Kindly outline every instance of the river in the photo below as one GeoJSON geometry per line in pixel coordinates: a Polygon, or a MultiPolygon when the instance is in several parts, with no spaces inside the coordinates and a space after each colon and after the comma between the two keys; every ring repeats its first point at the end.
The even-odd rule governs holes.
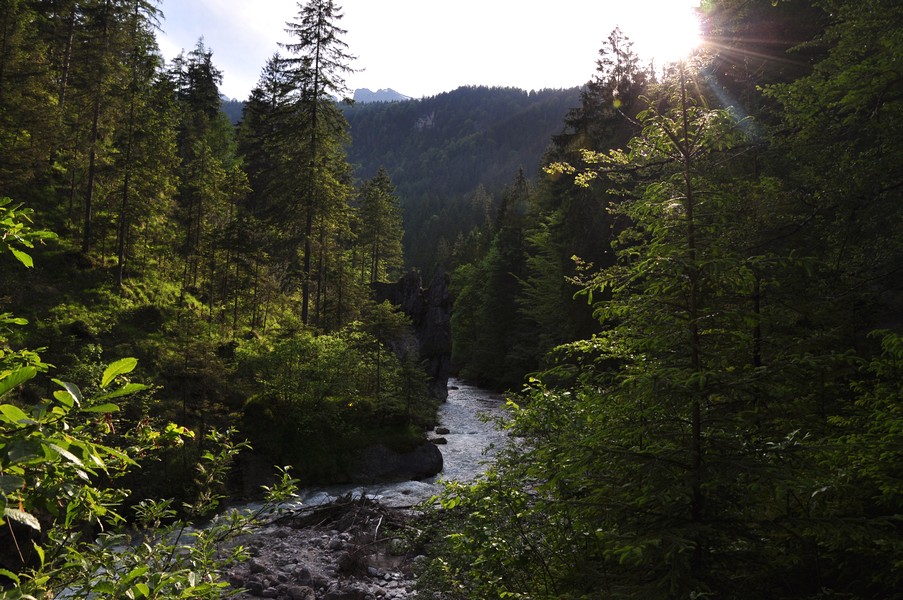
{"type": "Polygon", "coordinates": [[[485,471],[487,462],[495,455],[495,449],[506,442],[506,434],[497,430],[492,421],[486,422],[481,416],[500,417],[505,415],[504,403],[498,395],[456,379],[450,379],[448,400],[440,406],[438,413],[439,428],[449,429],[447,434],[431,434],[431,438],[442,437],[448,442],[438,446],[443,455],[443,472],[428,480],[366,485],[344,485],[302,489],[300,495],[300,504],[308,506],[325,504],[349,493],[355,496],[365,495],[378,500],[384,505],[394,507],[409,507],[438,493],[442,490],[441,480],[470,481],[485,471]]]}

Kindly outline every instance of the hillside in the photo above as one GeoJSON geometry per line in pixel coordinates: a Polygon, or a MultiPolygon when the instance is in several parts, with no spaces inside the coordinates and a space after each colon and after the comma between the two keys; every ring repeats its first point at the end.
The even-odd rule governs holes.
{"type": "Polygon", "coordinates": [[[561,131],[564,114],[579,103],[579,89],[527,91],[514,88],[462,87],[453,91],[422,99],[403,102],[357,104],[345,108],[345,114],[351,126],[352,141],[348,149],[349,161],[357,167],[356,175],[363,179],[372,177],[381,166],[387,169],[403,198],[415,198],[439,193],[453,195],[471,192],[480,184],[491,190],[498,190],[511,181],[520,167],[530,176],[538,172],[542,156],[552,135],[561,131]]]}
{"type": "MultiPolygon", "coordinates": [[[[402,96],[393,90],[356,90],[354,105],[340,105],[350,125],[351,141],[346,150],[357,182],[372,178],[381,167],[385,168],[396,187],[402,206],[406,236],[404,242],[407,263],[429,274],[443,258],[437,250],[440,246],[451,246],[456,238],[482,222],[485,202],[472,202],[474,193],[481,187],[489,194],[492,212],[498,205],[498,197],[503,188],[512,183],[520,170],[530,179],[537,175],[551,139],[562,131],[565,115],[580,104],[580,88],[552,89],[528,92],[517,88],[468,86],[427,98],[398,100],[402,96]]],[[[240,121],[244,102],[223,99],[223,109],[234,124],[240,121]]]]}
{"type": "Polygon", "coordinates": [[[458,234],[468,230],[482,215],[470,214],[481,207],[472,207],[471,197],[480,186],[495,196],[514,179],[521,168],[528,177],[536,176],[551,137],[560,132],[567,112],[579,104],[580,88],[533,91],[496,87],[462,87],[453,91],[422,99],[403,102],[356,104],[343,109],[351,127],[351,142],[347,150],[357,178],[363,180],[371,177],[383,166],[397,187],[404,214],[406,258],[411,265],[429,272],[436,262],[437,239],[452,244],[458,234]]]}

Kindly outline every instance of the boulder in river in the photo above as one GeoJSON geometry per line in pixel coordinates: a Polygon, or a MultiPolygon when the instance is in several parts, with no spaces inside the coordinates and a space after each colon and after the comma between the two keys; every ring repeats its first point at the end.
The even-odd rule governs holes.
{"type": "Polygon", "coordinates": [[[443,467],[443,460],[442,453],[433,443],[423,442],[409,451],[402,452],[393,450],[381,444],[368,447],[361,452],[352,474],[352,480],[360,482],[383,482],[425,479],[441,472],[443,467]]]}

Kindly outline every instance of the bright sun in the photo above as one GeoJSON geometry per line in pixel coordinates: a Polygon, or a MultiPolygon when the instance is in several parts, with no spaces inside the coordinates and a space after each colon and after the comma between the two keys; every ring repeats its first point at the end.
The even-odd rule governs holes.
{"type": "Polygon", "coordinates": [[[648,12],[629,27],[623,29],[634,42],[634,48],[641,57],[647,60],[653,60],[657,68],[686,57],[701,44],[700,22],[696,10],[699,5],[699,0],[654,0],[637,3],[648,6],[648,12]]]}

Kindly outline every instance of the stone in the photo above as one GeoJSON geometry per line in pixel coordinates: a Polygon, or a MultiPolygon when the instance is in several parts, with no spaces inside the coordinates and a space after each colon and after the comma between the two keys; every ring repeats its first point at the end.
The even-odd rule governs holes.
{"type": "Polygon", "coordinates": [[[329,589],[323,597],[323,600],[365,600],[367,593],[365,589],[358,587],[349,587],[347,588],[337,587],[329,589]]]}
{"type": "Polygon", "coordinates": [[[444,427],[437,427],[434,432],[438,435],[446,435],[450,434],[450,430],[448,428],[444,427]]]}
{"type": "Polygon", "coordinates": [[[333,550],[339,550],[343,549],[344,545],[345,545],[342,539],[341,540],[338,536],[331,539],[327,545],[328,549],[333,550]]]}
{"type": "Polygon", "coordinates": [[[283,595],[287,596],[292,600],[315,600],[316,596],[314,590],[309,587],[295,585],[297,586],[288,586],[282,590],[283,595]]]}
{"type": "Polygon", "coordinates": [[[312,575],[310,570],[306,567],[302,565],[297,565],[292,569],[291,574],[295,581],[301,584],[306,585],[312,582],[312,575]]]}
{"type": "Polygon", "coordinates": [[[249,561],[249,569],[251,573],[262,573],[266,571],[267,567],[260,561],[253,559],[249,561]]]}
{"type": "Polygon", "coordinates": [[[255,580],[250,580],[246,582],[244,587],[251,593],[255,595],[261,596],[265,588],[263,583],[259,581],[255,580]]]}
{"type": "Polygon", "coordinates": [[[443,460],[442,454],[435,444],[425,441],[408,452],[398,452],[390,449],[380,444],[365,448],[361,453],[352,475],[354,480],[362,482],[380,482],[414,480],[425,479],[442,472],[443,460]]]}

